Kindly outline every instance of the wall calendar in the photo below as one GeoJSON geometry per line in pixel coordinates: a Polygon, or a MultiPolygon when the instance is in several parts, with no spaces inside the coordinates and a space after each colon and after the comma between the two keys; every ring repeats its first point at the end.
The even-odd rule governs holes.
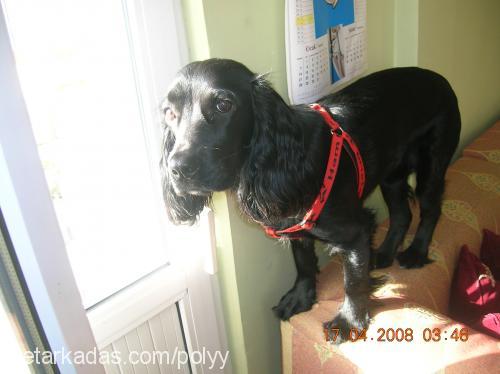
{"type": "Polygon", "coordinates": [[[288,90],[290,101],[294,104],[309,103],[331,92],[333,87],[350,80],[362,74],[366,67],[366,0],[286,0],[286,55],[288,90]]]}

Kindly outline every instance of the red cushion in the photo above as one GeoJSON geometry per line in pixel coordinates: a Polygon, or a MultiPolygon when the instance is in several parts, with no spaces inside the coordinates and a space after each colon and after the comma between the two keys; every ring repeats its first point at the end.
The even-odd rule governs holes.
{"type": "Polygon", "coordinates": [[[481,244],[480,255],[481,260],[484,264],[488,266],[492,273],[494,278],[500,281],[500,236],[489,230],[484,229],[483,232],[483,239],[481,244]]]}
{"type": "Polygon", "coordinates": [[[471,326],[475,329],[498,339],[500,339],[500,313],[489,313],[481,318],[474,324],[471,326]]]}
{"type": "Polygon", "coordinates": [[[468,249],[465,244],[461,249],[458,264],[455,271],[451,292],[450,309],[450,315],[459,321],[469,324],[478,320],[488,313],[496,313],[500,312],[500,283],[496,284],[489,269],[472,253],[468,249]]]}

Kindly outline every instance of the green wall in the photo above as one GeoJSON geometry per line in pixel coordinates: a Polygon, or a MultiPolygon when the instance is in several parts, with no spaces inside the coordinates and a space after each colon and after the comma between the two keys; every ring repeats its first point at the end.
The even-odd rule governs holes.
{"type": "MultiPolygon", "coordinates": [[[[368,0],[368,73],[392,66],[417,65],[434,69],[445,75],[450,80],[458,94],[464,123],[462,146],[499,117],[500,70],[499,31],[500,0],[368,0]]],[[[218,193],[214,200],[219,267],[218,278],[220,283],[228,340],[234,372],[238,374],[248,373],[269,374],[279,373],[281,369],[279,322],[271,313],[271,308],[293,284],[295,273],[290,250],[265,237],[261,229],[241,216],[233,197],[218,193]]],[[[269,78],[279,93],[287,99],[284,34],[284,0],[184,0],[183,3],[191,60],[213,57],[225,57],[241,61],[256,73],[271,72],[269,78]]],[[[388,214],[377,190],[367,203],[377,209],[379,221],[388,214]]]]}
{"type": "Polygon", "coordinates": [[[469,143],[487,127],[500,117],[500,0],[476,0],[472,1],[464,0],[419,0],[419,15],[418,65],[438,71],[448,79],[456,92],[462,117],[462,126],[461,147],[469,143]]]}

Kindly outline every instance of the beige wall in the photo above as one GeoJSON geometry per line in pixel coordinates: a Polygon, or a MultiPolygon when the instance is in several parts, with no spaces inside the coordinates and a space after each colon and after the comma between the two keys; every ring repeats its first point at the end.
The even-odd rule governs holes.
{"type": "MultiPolygon", "coordinates": [[[[458,93],[464,124],[462,145],[499,117],[500,59],[499,26],[500,0],[368,0],[368,72],[398,65],[419,65],[435,69],[445,75],[451,82],[458,93]]],[[[261,229],[241,216],[233,198],[219,193],[215,198],[219,274],[231,357],[235,373],[280,373],[280,352],[279,321],[271,314],[271,308],[293,283],[295,272],[290,251],[265,237],[261,229]]],[[[284,30],[284,0],[183,0],[190,51],[193,60],[211,57],[226,57],[241,61],[256,72],[271,72],[270,79],[279,93],[286,97],[286,84],[284,30]]],[[[378,191],[369,200],[369,205],[379,208],[379,219],[387,215],[378,191]]]]}

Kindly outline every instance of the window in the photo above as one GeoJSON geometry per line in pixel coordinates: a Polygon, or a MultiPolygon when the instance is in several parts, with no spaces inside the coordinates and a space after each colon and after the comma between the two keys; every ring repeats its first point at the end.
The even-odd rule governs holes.
{"type": "MultiPolygon", "coordinates": [[[[131,37],[131,16],[136,11],[127,7],[128,1],[70,0],[3,0],[18,71],[44,170],[74,273],[85,308],[90,307],[156,269],[169,263],[171,253],[166,250],[174,245],[166,229],[157,168],[159,157],[158,143],[151,139],[152,127],[156,126],[154,113],[158,98],[156,92],[148,97],[139,81],[145,73],[131,37]]],[[[164,81],[169,80],[180,65],[181,56],[167,56],[171,60],[170,65],[165,65],[164,81]]],[[[173,14],[165,14],[164,21],[174,20],[173,14]]],[[[171,33],[170,37],[176,46],[177,34],[171,33]]],[[[173,8],[170,0],[164,0],[171,12],[173,8]]]]}

